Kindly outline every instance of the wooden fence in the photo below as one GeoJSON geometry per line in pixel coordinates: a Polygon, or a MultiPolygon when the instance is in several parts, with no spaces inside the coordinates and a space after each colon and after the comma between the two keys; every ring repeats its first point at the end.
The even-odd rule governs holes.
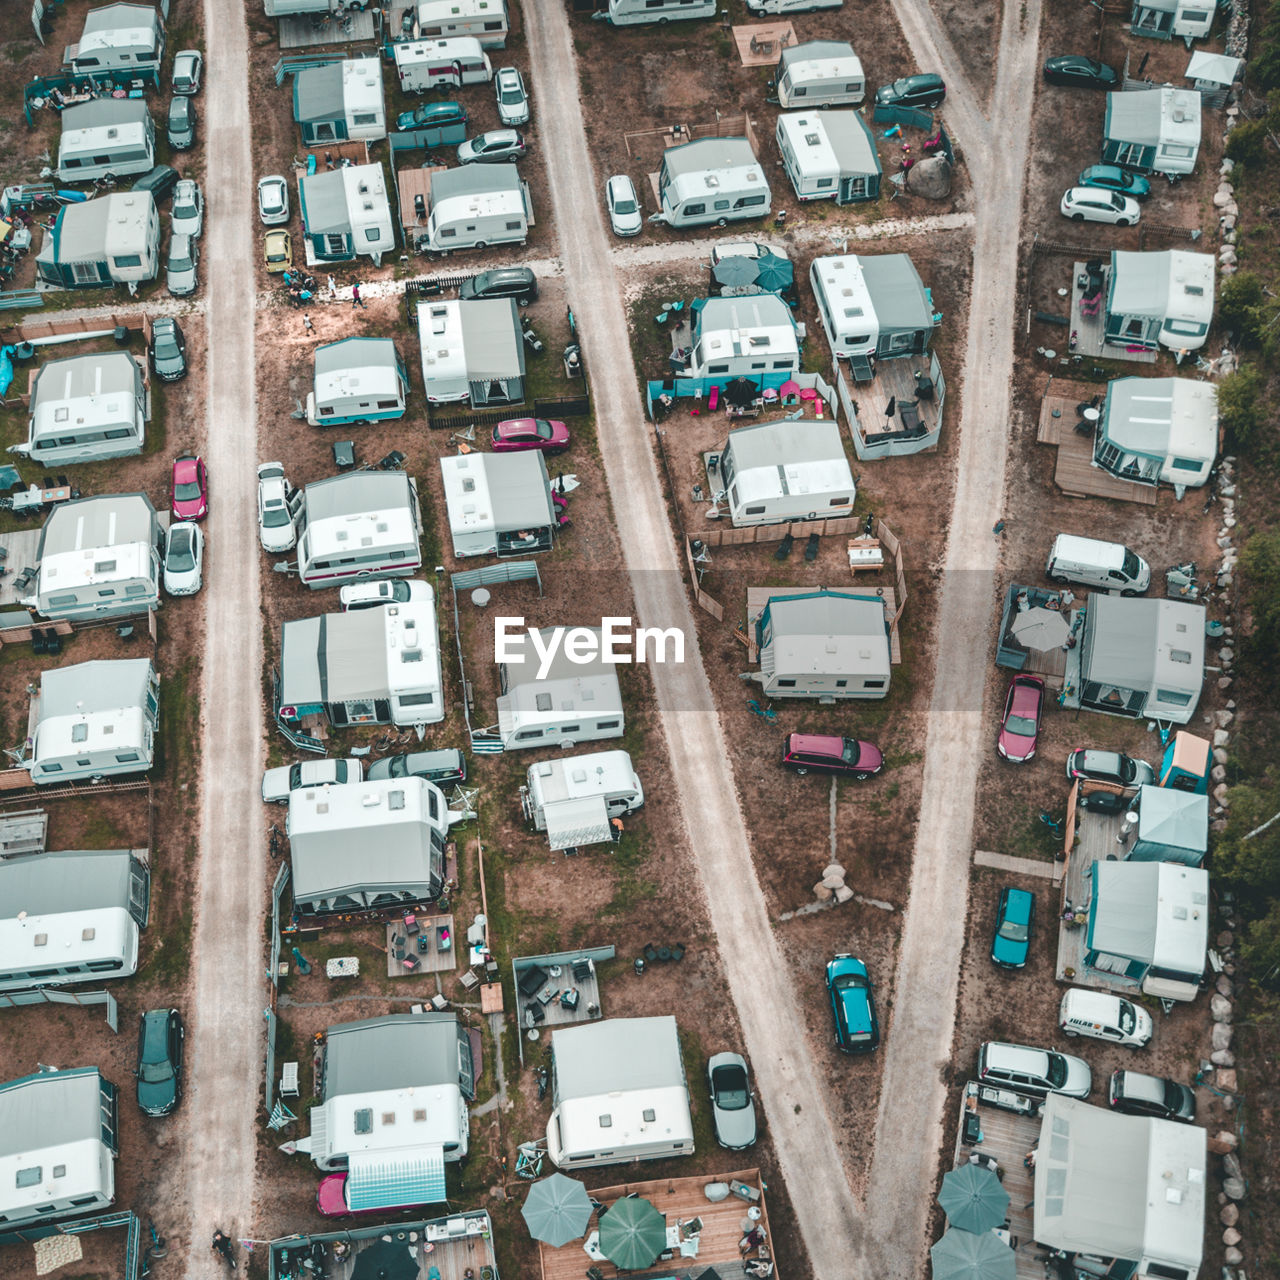
{"type": "Polygon", "coordinates": [[[684,545],[686,562],[689,573],[689,580],[695,603],[718,621],[723,621],[724,617],[723,605],[701,589],[698,567],[691,540],[684,538],[684,545]]]}
{"type": "Polygon", "coordinates": [[[895,630],[904,610],[907,599],[907,589],[904,565],[900,539],[892,531],[883,520],[877,519],[875,525],[875,535],[890,556],[893,562],[895,582],[895,591],[897,608],[890,627],[895,630]]]}
{"type": "Polygon", "coordinates": [[[727,525],[707,528],[699,532],[698,540],[710,547],[747,545],[778,542],[789,536],[796,538],[807,538],[811,533],[821,536],[853,533],[861,530],[863,521],[857,517],[842,517],[823,520],[808,520],[791,523],[738,528],[727,525]]]}
{"type": "Polygon", "coordinates": [[[0,333],[0,340],[7,344],[23,341],[35,342],[68,335],[109,332],[117,328],[126,328],[132,331],[147,331],[147,316],[140,312],[123,312],[99,315],[91,318],[34,318],[24,320],[14,328],[9,328],[0,333]]]}

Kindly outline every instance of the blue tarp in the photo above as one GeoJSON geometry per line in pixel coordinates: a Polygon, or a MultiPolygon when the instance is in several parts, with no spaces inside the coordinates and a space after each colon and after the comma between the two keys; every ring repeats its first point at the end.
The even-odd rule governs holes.
{"type": "Polygon", "coordinates": [[[0,348],[0,399],[7,395],[14,378],[14,369],[12,359],[15,349],[11,344],[0,348]]]}

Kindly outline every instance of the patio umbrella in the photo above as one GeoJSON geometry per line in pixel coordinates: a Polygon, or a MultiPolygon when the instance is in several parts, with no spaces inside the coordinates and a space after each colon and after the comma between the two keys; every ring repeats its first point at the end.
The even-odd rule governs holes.
{"type": "Polygon", "coordinates": [[[744,377],[736,377],[725,385],[722,393],[725,400],[734,407],[741,408],[750,407],[760,395],[759,389],[754,382],[744,377]]]}
{"type": "Polygon", "coordinates": [[[1016,1280],[1016,1258],[1011,1248],[990,1231],[977,1234],[952,1228],[930,1249],[933,1280],[1016,1280]]]}
{"type": "Polygon", "coordinates": [[[757,260],[739,256],[723,258],[713,267],[712,276],[714,281],[724,287],[744,287],[756,283],[757,273],[757,260]]]}
{"type": "Polygon", "coordinates": [[[774,254],[767,254],[755,260],[756,275],[755,282],[760,288],[770,292],[782,292],[794,286],[794,267],[789,261],[774,254]]]}
{"type": "Polygon", "coordinates": [[[1068,622],[1061,611],[1035,607],[1019,613],[1011,625],[1011,632],[1029,649],[1044,651],[1060,648],[1066,641],[1070,630],[1068,622]]]}
{"type": "Polygon", "coordinates": [[[650,1202],[642,1198],[629,1196],[614,1203],[600,1219],[599,1249],[621,1270],[639,1270],[649,1267],[666,1248],[666,1219],[650,1202]]]}
{"type": "Polygon", "coordinates": [[[556,1248],[584,1235],[593,1210],[590,1199],[581,1183],[558,1172],[533,1184],[522,1208],[522,1213],[532,1237],[556,1248]]]}
{"type": "Polygon", "coordinates": [[[351,1280],[416,1280],[419,1275],[418,1262],[406,1241],[380,1240],[357,1254],[351,1274],[351,1280]]]}
{"type": "Polygon", "coordinates": [[[946,1173],[937,1200],[946,1213],[950,1226],[972,1232],[982,1232],[1001,1225],[1005,1219],[1010,1199],[993,1170],[978,1165],[967,1164],[946,1173]]]}

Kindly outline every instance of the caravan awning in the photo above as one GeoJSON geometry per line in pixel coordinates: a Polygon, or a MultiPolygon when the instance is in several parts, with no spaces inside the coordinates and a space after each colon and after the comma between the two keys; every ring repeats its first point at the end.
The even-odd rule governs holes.
{"type": "Polygon", "coordinates": [[[548,804],[545,808],[548,840],[553,851],[605,842],[612,837],[606,801],[599,796],[590,798],[566,800],[548,804]]]}
{"type": "Polygon", "coordinates": [[[350,1211],[357,1212],[411,1205],[439,1203],[446,1199],[444,1149],[441,1144],[395,1153],[352,1153],[349,1158],[347,1197],[350,1211]]]}

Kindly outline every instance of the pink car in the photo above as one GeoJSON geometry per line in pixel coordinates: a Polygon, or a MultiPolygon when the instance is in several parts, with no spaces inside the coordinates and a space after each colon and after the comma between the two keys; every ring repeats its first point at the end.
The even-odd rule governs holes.
{"type": "Polygon", "coordinates": [[[208,479],[205,464],[201,456],[185,453],[178,456],[173,463],[171,485],[171,511],[174,520],[197,521],[204,519],[208,512],[208,479]]]}
{"type": "Polygon", "coordinates": [[[524,418],[500,422],[493,428],[492,441],[494,451],[539,450],[549,455],[561,453],[570,446],[570,431],[563,421],[534,418],[524,418]]]}
{"type": "Polygon", "coordinates": [[[1028,762],[1035,756],[1044,696],[1044,683],[1039,677],[1028,675],[1016,675],[1010,683],[997,744],[997,751],[1002,758],[1011,762],[1028,762]]]}
{"type": "Polygon", "coordinates": [[[394,1213],[401,1209],[418,1207],[414,1204],[354,1210],[349,1207],[347,1196],[348,1173],[344,1172],[338,1172],[327,1175],[320,1182],[317,1193],[317,1207],[321,1215],[328,1217],[363,1216],[394,1213]]]}

